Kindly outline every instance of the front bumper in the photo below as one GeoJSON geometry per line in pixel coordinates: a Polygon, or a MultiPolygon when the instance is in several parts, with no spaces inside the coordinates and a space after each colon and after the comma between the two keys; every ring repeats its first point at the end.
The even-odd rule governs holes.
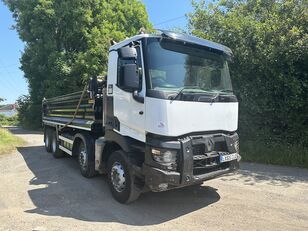
{"type": "MultiPolygon", "coordinates": [[[[210,136],[212,141],[222,144],[222,140],[224,140],[226,144],[219,148],[214,145],[212,148],[221,149],[218,151],[226,151],[233,152],[235,151],[234,146],[235,142],[238,142],[238,137],[236,133],[234,135],[228,135],[220,134],[219,138],[217,134],[211,136],[207,135],[200,139],[199,135],[197,140],[192,137],[179,140],[177,145],[176,141],[172,141],[170,146],[170,141],[161,143],[164,148],[168,147],[176,148],[177,146],[179,155],[176,169],[171,170],[154,162],[149,153],[150,147],[146,152],[146,158],[142,168],[142,172],[145,179],[145,184],[150,190],[155,192],[168,190],[170,189],[182,187],[199,183],[237,170],[239,166],[240,155],[238,154],[238,158],[229,162],[223,163],[216,163],[211,159],[212,165],[204,165],[204,168],[200,167],[200,163],[194,157],[195,155],[200,154],[200,150],[196,151],[195,146],[208,142],[210,136]],[[217,137],[214,139],[211,137],[217,137]]],[[[158,142],[154,142],[157,148],[158,142]]],[[[151,146],[151,142],[149,142],[149,146],[151,146]]]]}
{"type": "Polygon", "coordinates": [[[199,175],[192,176],[192,178],[187,177],[184,179],[185,183],[181,183],[181,176],[180,172],[163,170],[149,166],[143,164],[143,173],[145,177],[145,184],[151,191],[156,192],[163,191],[195,184],[218,177],[222,175],[236,171],[239,167],[239,162],[236,160],[230,162],[230,167],[220,169],[199,175]]]}

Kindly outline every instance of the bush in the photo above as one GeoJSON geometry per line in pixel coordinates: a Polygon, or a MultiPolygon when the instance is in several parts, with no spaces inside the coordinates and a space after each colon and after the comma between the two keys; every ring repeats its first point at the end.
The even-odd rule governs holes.
{"type": "Polygon", "coordinates": [[[28,95],[24,95],[20,97],[19,97],[17,101],[18,107],[19,105],[18,116],[18,121],[20,121],[20,125],[24,128],[34,130],[41,128],[41,106],[42,105],[33,103],[33,102],[28,95]]]}
{"type": "Polygon", "coordinates": [[[10,117],[0,114],[0,126],[15,126],[19,125],[18,116],[19,115],[10,116],[10,117]]]}
{"type": "Polygon", "coordinates": [[[308,168],[308,149],[303,147],[302,145],[294,144],[290,144],[278,142],[274,142],[268,143],[257,141],[247,141],[243,140],[245,141],[241,141],[241,154],[244,161],[261,163],[282,165],[302,167],[308,168]]]}

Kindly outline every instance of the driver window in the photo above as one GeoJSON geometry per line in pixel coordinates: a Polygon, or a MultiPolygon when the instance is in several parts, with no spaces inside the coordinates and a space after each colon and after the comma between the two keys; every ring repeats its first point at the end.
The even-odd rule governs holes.
{"type": "Polygon", "coordinates": [[[155,89],[157,87],[162,87],[163,85],[166,81],[166,72],[161,70],[159,70],[151,69],[150,71],[149,69],[150,78],[151,76],[152,88],[155,89]]]}

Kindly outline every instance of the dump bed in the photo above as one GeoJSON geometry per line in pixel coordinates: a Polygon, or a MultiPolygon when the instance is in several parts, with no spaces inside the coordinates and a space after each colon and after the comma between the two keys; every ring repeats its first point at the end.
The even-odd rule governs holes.
{"type": "Polygon", "coordinates": [[[44,99],[42,103],[43,115],[42,114],[43,123],[49,125],[53,126],[58,125],[65,125],[68,127],[75,128],[102,133],[103,131],[102,125],[103,111],[102,109],[103,105],[102,97],[89,98],[89,93],[85,93],[82,99],[78,111],[77,108],[80,99],[82,95],[82,91],[47,99],[44,99]],[[76,113],[74,118],[75,111],[76,113]]]}

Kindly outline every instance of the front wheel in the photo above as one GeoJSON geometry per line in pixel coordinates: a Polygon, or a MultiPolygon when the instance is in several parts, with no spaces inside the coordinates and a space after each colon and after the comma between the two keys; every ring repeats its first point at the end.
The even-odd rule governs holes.
{"type": "Polygon", "coordinates": [[[119,150],[112,153],[108,161],[108,165],[107,169],[108,173],[108,182],[113,196],[118,202],[123,203],[129,203],[136,200],[140,195],[140,191],[134,183],[135,179],[131,165],[128,160],[124,152],[119,150]]]}

